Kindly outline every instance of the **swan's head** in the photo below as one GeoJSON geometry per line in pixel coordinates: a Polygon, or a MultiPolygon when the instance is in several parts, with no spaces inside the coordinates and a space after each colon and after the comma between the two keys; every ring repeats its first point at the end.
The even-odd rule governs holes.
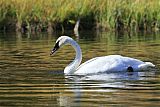
{"type": "Polygon", "coordinates": [[[55,53],[59,48],[66,44],[67,44],[69,39],[73,39],[67,36],[62,36],[60,37],[56,40],[56,43],[50,54],[51,55],[55,53]]]}

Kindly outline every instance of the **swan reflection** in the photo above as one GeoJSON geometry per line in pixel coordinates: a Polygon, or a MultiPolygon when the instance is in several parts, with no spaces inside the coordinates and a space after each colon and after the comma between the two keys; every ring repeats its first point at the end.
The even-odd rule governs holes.
{"type": "MultiPolygon", "coordinates": [[[[131,85],[136,84],[136,81],[146,79],[145,77],[144,79],[144,75],[147,76],[147,73],[141,72],[122,72],[120,73],[104,73],[89,75],[65,75],[65,85],[66,89],[65,91],[60,93],[60,96],[58,100],[61,107],[62,106],[81,106],[84,100],[88,99],[89,100],[91,98],[87,98],[88,95],[93,96],[99,96],[103,97],[104,92],[105,94],[105,100],[107,101],[110,96],[109,94],[119,90],[131,89],[134,87],[131,85]],[[68,95],[69,94],[71,95],[68,95]]],[[[148,71],[149,75],[151,75],[150,74],[148,71]]],[[[154,74],[154,73],[152,74],[153,76],[154,74]]]]}

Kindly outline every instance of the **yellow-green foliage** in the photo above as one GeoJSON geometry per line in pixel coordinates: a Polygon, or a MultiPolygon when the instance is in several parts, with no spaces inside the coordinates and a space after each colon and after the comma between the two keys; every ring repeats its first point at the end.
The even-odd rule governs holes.
{"type": "Polygon", "coordinates": [[[159,28],[160,14],[160,0],[0,0],[0,23],[4,21],[7,18],[9,22],[9,18],[13,19],[18,23],[20,27],[24,23],[29,27],[32,23],[39,22],[37,23],[45,25],[44,24],[53,23],[53,24],[58,23],[62,23],[66,20],[76,20],[79,18],[91,18],[95,20],[95,23],[100,25],[100,26],[112,29],[117,25],[121,24],[122,23],[124,28],[136,28],[140,27],[145,28],[145,26],[151,26],[155,28],[159,28]]]}

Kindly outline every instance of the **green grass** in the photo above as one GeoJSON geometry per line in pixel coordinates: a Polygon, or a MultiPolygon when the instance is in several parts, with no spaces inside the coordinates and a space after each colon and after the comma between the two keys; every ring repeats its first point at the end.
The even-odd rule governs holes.
{"type": "Polygon", "coordinates": [[[8,25],[13,25],[17,31],[25,30],[30,31],[34,31],[47,30],[48,28],[52,29],[56,29],[58,25],[64,26],[70,22],[74,22],[80,18],[81,19],[81,26],[85,28],[86,25],[93,29],[93,27],[100,28],[106,30],[113,30],[111,29],[121,30],[125,29],[130,30],[159,30],[160,26],[160,0],[0,0],[0,28],[3,29],[7,27],[7,28],[11,27],[8,25]],[[91,27],[89,26],[92,25],[91,27]]]}

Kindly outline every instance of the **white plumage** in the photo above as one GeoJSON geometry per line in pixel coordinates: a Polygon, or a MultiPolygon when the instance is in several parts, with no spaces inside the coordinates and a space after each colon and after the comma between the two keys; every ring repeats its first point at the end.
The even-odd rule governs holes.
{"type": "Polygon", "coordinates": [[[93,58],[80,65],[82,59],[82,55],[80,47],[77,43],[76,41],[75,41],[71,38],[67,36],[62,36],[57,39],[55,46],[52,51],[51,54],[55,53],[60,47],[66,44],[70,44],[75,50],[76,52],[76,56],[72,63],[71,63],[64,69],[64,73],[67,74],[88,74],[92,73],[107,72],[114,72],[127,71],[128,67],[132,67],[133,69],[133,71],[145,70],[146,69],[149,67],[154,67],[155,65],[150,62],[144,62],[137,59],[132,58],[128,57],[124,57],[120,55],[111,55],[99,57],[93,58]]]}
{"type": "Polygon", "coordinates": [[[98,57],[91,59],[84,63],[79,66],[75,72],[77,74],[95,73],[102,72],[112,72],[127,71],[128,67],[132,67],[134,71],[142,70],[145,69],[150,66],[155,66],[152,63],[148,62],[144,62],[133,58],[125,57],[124,57],[120,55],[111,55],[107,56],[98,57]]]}

